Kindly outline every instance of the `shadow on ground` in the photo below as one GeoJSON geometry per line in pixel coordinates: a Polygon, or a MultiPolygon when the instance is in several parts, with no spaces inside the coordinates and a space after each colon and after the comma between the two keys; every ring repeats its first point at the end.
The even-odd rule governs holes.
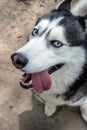
{"type": "Polygon", "coordinates": [[[77,130],[77,127],[80,130],[87,130],[87,127],[83,121],[80,116],[80,112],[78,108],[72,108],[74,109],[64,106],[61,110],[59,107],[55,115],[51,117],[48,117],[44,115],[43,109],[44,107],[42,103],[41,105],[38,101],[34,101],[34,105],[32,110],[30,111],[26,111],[20,114],[19,117],[19,130],[77,130]]]}

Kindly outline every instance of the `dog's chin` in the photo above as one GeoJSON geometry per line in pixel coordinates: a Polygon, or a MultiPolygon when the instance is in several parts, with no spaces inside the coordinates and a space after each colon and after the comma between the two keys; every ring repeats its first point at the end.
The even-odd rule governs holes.
{"type": "Polygon", "coordinates": [[[59,64],[54,66],[53,66],[46,70],[40,72],[34,73],[24,73],[24,74],[21,79],[20,82],[21,87],[25,88],[26,89],[33,88],[39,93],[43,93],[45,91],[49,90],[51,87],[52,83],[51,76],[50,75],[64,66],[64,64],[59,64]]]}

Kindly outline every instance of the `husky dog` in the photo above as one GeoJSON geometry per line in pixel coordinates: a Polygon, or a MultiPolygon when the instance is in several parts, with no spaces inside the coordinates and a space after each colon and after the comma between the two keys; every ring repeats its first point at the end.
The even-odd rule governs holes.
{"type": "Polygon", "coordinates": [[[76,16],[72,14],[70,10],[70,6],[71,0],[64,0],[58,5],[56,9],[52,10],[50,13],[46,14],[39,18],[34,27],[30,36],[29,40],[26,45],[19,49],[11,56],[12,62],[15,66],[18,70],[19,69],[25,73],[20,81],[21,86],[24,88],[31,88],[35,94],[41,101],[45,103],[45,113],[47,116],[51,116],[56,110],[56,106],[60,105],[79,106],[80,108],[83,119],[87,122],[87,40],[86,27],[86,23],[87,15],[83,16],[76,16]]]}

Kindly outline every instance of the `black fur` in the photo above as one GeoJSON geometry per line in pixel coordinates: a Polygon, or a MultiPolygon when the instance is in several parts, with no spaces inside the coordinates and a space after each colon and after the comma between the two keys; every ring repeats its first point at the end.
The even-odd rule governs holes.
{"type": "Polygon", "coordinates": [[[65,35],[67,40],[71,46],[77,46],[82,44],[83,42],[84,44],[85,36],[85,21],[84,23],[80,23],[78,19],[79,18],[72,15],[70,16],[63,17],[65,18],[61,21],[60,25],[61,24],[64,26],[65,30],[65,35]]]}

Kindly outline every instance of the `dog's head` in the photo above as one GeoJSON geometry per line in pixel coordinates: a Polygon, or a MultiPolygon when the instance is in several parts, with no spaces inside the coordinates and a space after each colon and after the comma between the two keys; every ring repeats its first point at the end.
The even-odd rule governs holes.
{"type": "Polygon", "coordinates": [[[31,86],[29,82],[32,78],[32,83],[35,88],[38,92],[43,92],[43,90],[48,90],[50,87],[52,82],[51,81],[50,75],[51,73],[55,73],[55,71],[59,69],[59,70],[63,68],[65,65],[70,64],[76,63],[77,65],[76,57],[79,57],[77,58],[84,56],[83,48],[86,38],[85,26],[85,22],[86,16],[83,17],[79,16],[74,16],[70,11],[70,6],[71,0],[65,0],[58,5],[56,9],[52,10],[49,14],[46,14],[39,18],[36,23],[31,33],[29,40],[26,45],[25,45],[21,48],[17,50],[17,52],[11,56],[13,64],[19,69],[25,72],[25,73],[21,81],[21,84],[22,86],[27,88],[31,86]]]}

